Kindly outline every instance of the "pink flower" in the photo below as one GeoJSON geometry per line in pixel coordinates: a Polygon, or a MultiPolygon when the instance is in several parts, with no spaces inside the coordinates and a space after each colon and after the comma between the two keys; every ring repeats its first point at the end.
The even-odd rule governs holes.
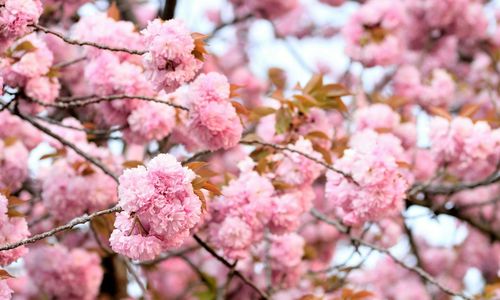
{"type": "Polygon", "coordinates": [[[298,281],[303,271],[301,267],[302,258],[304,254],[305,241],[301,236],[295,233],[289,233],[291,234],[277,235],[271,235],[270,237],[271,245],[269,251],[269,257],[273,283],[278,284],[283,284],[286,286],[294,286],[298,281]]]}
{"type": "MultiPolygon", "coordinates": [[[[2,194],[0,194],[0,244],[2,245],[13,242],[16,242],[25,238],[29,236],[30,234],[27,223],[25,219],[20,217],[8,217],[8,199],[2,194]]],[[[24,255],[28,252],[27,248],[23,246],[10,250],[0,252],[0,266],[5,266],[15,261],[19,258],[24,255]]]]}
{"type": "Polygon", "coordinates": [[[47,103],[53,103],[59,94],[60,86],[58,78],[50,78],[46,76],[41,76],[39,77],[32,78],[27,81],[25,88],[26,95],[31,98],[47,103]]]}
{"type": "Polygon", "coordinates": [[[211,233],[210,237],[212,241],[217,248],[221,248],[228,257],[236,259],[248,256],[248,251],[252,243],[258,242],[262,238],[264,228],[269,221],[272,215],[273,198],[274,188],[270,180],[253,171],[242,171],[239,177],[231,182],[222,189],[222,196],[216,197],[210,204],[211,221],[209,224],[211,233]],[[243,242],[238,242],[233,239],[227,241],[221,238],[230,236],[241,236],[243,242]],[[224,228],[224,224],[229,225],[233,224],[234,228],[224,228]],[[222,230],[223,236],[219,235],[222,230]],[[226,222],[229,217],[231,219],[226,222]]]}
{"type": "MultiPolygon", "coordinates": [[[[47,46],[46,43],[34,34],[30,34],[24,38],[17,41],[13,46],[14,48],[18,45],[24,42],[31,43],[35,49],[24,53],[19,60],[12,64],[12,71],[19,77],[11,76],[14,80],[5,80],[7,84],[16,87],[24,84],[24,80],[45,75],[48,73],[53,62],[53,55],[47,46]]],[[[9,79],[9,77],[5,78],[9,79]]]]}
{"type": "Polygon", "coordinates": [[[39,18],[43,11],[41,2],[38,0],[2,0],[2,6],[0,10],[0,41],[4,41],[13,40],[20,37],[29,32],[28,26],[37,23],[39,18]]]}
{"type": "Polygon", "coordinates": [[[243,129],[241,122],[237,114],[235,109],[228,100],[230,91],[227,79],[222,75],[215,73],[202,74],[190,85],[190,91],[187,96],[189,100],[189,119],[189,127],[192,132],[204,145],[208,149],[214,151],[222,148],[227,149],[233,147],[239,142],[243,129]]]}
{"type": "Polygon", "coordinates": [[[225,256],[234,258],[237,257],[245,257],[246,253],[252,244],[253,238],[253,234],[252,229],[246,222],[239,218],[234,216],[229,216],[218,226],[218,230],[213,230],[216,236],[212,238],[216,241],[217,246],[223,248],[225,256]]]}
{"type": "Polygon", "coordinates": [[[175,109],[165,104],[148,102],[149,103],[144,103],[130,114],[127,120],[130,130],[126,132],[127,139],[138,143],[154,140],[160,140],[166,137],[171,132],[175,125],[175,109]]]}
{"type": "Polygon", "coordinates": [[[157,267],[147,271],[145,275],[148,280],[148,285],[150,284],[159,294],[170,299],[179,298],[183,296],[185,291],[192,283],[198,279],[196,273],[194,273],[192,269],[186,261],[178,257],[174,257],[161,262],[155,266],[157,267]]]}
{"type": "Polygon", "coordinates": [[[42,141],[42,135],[39,130],[28,124],[22,120],[18,117],[13,115],[8,111],[0,112],[0,124],[3,124],[0,127],[0,138],[4,139],[8,137],[14,136],[21,141],[25,145],[28,150],[32,150],[34,148],[42,141]]]}
{"type": "Polygon", "coordinates": [[[347,40],[346,53],[352,58],[359,61],[368,67],[379,65],[383,66],[398,63],[400,62],[405,46],[402,34],[403,25],[406,23],[406,16],[403,5],[399,2],[389,1],[371,0],[362,5],[360,9],[353,14],[347,24],[343,29],[343,33],[347,40]]]}
{"type": "Polygon", "coordinates": [[[59,245],[50,246],[46,245],[34,248],[26,258],[25,262],[27,271],[32,281],[41,292],[49,297],[60,299],[76,299],[89,300],[96,299],[103,276],[103,271],[100,265],[100,259],[97,253],[91,253],[79,248],[69,250],[63,246],[59,245]]]}
{"type": "Polygon", "coordinates": [[[451,122],[440,117],[435,117],[431,123],[431,134],[432,150],[438,163],[441,164],[447,163],[450,171],[456,176],[469,180],[478,180],[478,178],[484,178],[493,172],[500,159],[500,129],[491,129],[487,122],[481,121],[474,123],[470,119],[462,117],[456,117],[451,122]]]}
{"type": "Polygon", "coordinates": [[[250,13],[258,15],[264,18],[273,19],[287,13],[295,8],[299,4],[299,0],[271,0],[267,1],[251,0],[247,1],[243,0],[231,0],[231,2],[235,7],[238,14],[243,15],[250,14],[250,13]]]}
{"type": "Polygon", "coordinates": [[[184,23],[178,20],[171,20],[164,22],[159,19],[156,19],[148,24],[147,28],[142,31],[148,52],[142,56],[149,77],[153,82],[157,90],[164,89],[168,91],[172,91],[180,85],[193,79],[202,66],[202,61],[195,57],[192,53],[195,47],[194,41],[184,23]]]}
{"type": "MultiPolygon", "coordinates": [[[[121,94],[132,96],[134,95],[147,96],[153,96],[153,90],[151,85],[146,78],[141,67],[135,64],[126,61],[120,62],[119,57],[110,52],[103,52],[86,65],[84,74],[92,93],[102,96],[121,94]]],[[[137,109],[142,102],[137,99],[118,99],[114,101],[106,101],[95,105],[98,120],[107,125],[125,125],[128,117],[133,110],[137,109]]]]}
{"type": "Polygon", "coordinates": [[[119,193],[119,203],[124,210],[117,218],[114,230],[110,239],[111,246],[117,252],[138,260],[152,259],[161,252],[181,245],[199,221],[201,216],[201,202],[194,192],[191,184],[196,175],[190,169],[183,167],[171,154],[160,154],[143,166],[127,170],[120,176],[119,193]]]}
{"type": "Polygon", "coordinates": [[[11,299],[13,291],[12,290],[7,283],[7,281],[5,280],[0,280],[0,299],[4,299],[6,300],[11,299]]]}
{"type": "Polygon", "coordinates": [[[346,1],[344,0],[320,0],[320,2],[333,6],[340,6],[346,1]]]}
{"type": "Polygon", "coordinates": [[[66,221],[88,212],[104,209],[117,202],[116,189],[116,184],[111,177],[80,159],[76,162],[72,162],[67,159],[58,159],[51,167],[46,170],[45,176],[42,177],[42,199],[44,204],[50,211],[54,219],[62,221],[66,221]]]}
{"type": "Polygon", "coordinates": [[[7,139],[5,140],[0,140],[0,189],[8,189],[12,191],[16,191],[21,187],[23,182],[28,178],[28,151],[24,145],[13,137],[9,137],[15,141],[7,139]]]}
{"type": "Polygon", "coordinates": [[[359,225],[366,221],[374,221],[399,212],[403,207],[403,200],[409,184],[401,170],[399,170],[395,154],[402,153],[402,148],[390,151],[388,149],[395,148],[397,139],[388,139],[373,132],[366,135],[351,144],[351,148],[344,151],[344,156],[333,164],[335,168],[349,174],[356,183],[341,174],[328,170],[325,197],[329,200],[338,205],[344,222],[351,225],[359,225]]]}
{"type": "MultiPolygon", "coordinates": [[[[111,47],[124,48],[132,50],[143,50],[144,44],[140,35],[136,30],[134,23],[126,21],[117,21],[109,17],[105,13],[101,13],[82,17],[72,28],[72,37],[79,40],[93,42],[111,47]]],[[[125,52],[113,53],[120,58],[120,61],[126,60],[139,62],[140,61],[139,57],[125,52]]],[[[93,58],[107,51],[91,47],[86,47],[87,56],[88,55],[93,58]]]]}
{"type": "Polygon", "coordinates": [[[375,130],[379,129],[386,130],[392,130],[399,125],[400,121],[400,116],[395,112],[387,104],[374,104],[357,110],[354,115],[355,122],[357,130],[362,130],[367,128],[375,130]]]}
{"type": "Polygon", "coordinates": [[[269,227],[272,233],[277,234],[282,234],[287,232],[291,232],[297,229],[300,223],[300,217],[305,211],[301,204],[300,194],[296,193],[287,193],[280,196],[274,197],[272,209],[272,216],[269,223],[269,227]]]}

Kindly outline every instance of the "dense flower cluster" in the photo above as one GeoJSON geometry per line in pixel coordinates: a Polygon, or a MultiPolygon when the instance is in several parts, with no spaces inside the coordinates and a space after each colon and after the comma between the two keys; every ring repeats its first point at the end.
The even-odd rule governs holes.
{"type": "Polygon", "coordinates": [[[189,129],[207,149],[214,151],[220,149],[229,149],[237,144],[242,134],[243,128],[235,109],[229,101],[230,87],[225,76],[217,73],[211,73],[207,74],[201,74],[190,86],[190,90],[187,96],[190,105],[189,120],[189,129]]]}
{"type": "MultiPolygon", "coordinates": [[[[2,194],[0,194],[0,244],[4,244],[17,241],[21,239],[25,238],[30,235],[27,223],[25,219],[21,217],[10,217],[8,213],[9,206],[8,199],[2,194]]],[[[15,261],[22,256],[26,254],[29,250],[23,246],[18,248],[6,251],[0,252],[0,266],[4,266],[9,264],[15,261]]]]}
{"type": "Polygon", "coordinates": [[[418,69],[413,66],[403,66],[398,71],[394,79],[394,84],[395,94],[402,96],[425,107],[443,107],[447,108],[453,99],[456,87],[452,77],[444,69],[434,69],[427,83],[422,77],[418,69]]]}
{"type": "Polygon", "coordinates": [[[244,171],[237,179],[233,180],[221,190],[223,195],[214,199],[210,206],[212,218],[210,224],[211,238],[214,244],[224,251],[225,255],[232,258],[242,258],[247,256],[249,248],[256,242],[261,240],[264,232],[265,225],[270,219],[272,213],[271,208],[273,198],[274,188],[270,180],[261,176],[256,171],[244,171]]]}
{"type": "Polygon", "coordinates": [[[0,189],[7,189],[12,191],[16,191],[21,187],[23,182],[28,178],[28,158],[29,152],[23,144],[14,137],[9,137],[3,140],[0,139],[0,189]]]}
{"type": "Polygon", "coordinates": [[[403,208],[403,201],[408,184],[407,180],[398,165],[398,159],[391,153],[396,153],[398,144],[372,131],[357,140],[363,142],[353,143],[353,147],[344,151],[343,157],[333,163],[335,168],[353,177],[348,178],[334,171],[327,171],[326,198],[338,205],[343,221],[351,225],[359,225],[367,221],[371,221],[395,214],[403,208]]]}
{"type": "Polygon", "coordinates": [[[180,85],[193,79],[202,66],[202,61],[193,55],[193,51],[195,47],[194,41],[184,23],[178,20],[171,20],[164,22],[158,19],[156,19],[148,24],[147,28],[142,31],[148,52],[143,56],[146,69],[157,90],[164,89],[168,91],[172,91],[180,85]]]}
{"type": "Polygon", "coordinates": [[[235,7],[238,12],[242,15],[253,13],[260,15],[265,18],[273,19],[287,13],[295,8],[299,4],[299,0],[276,0],[266,1],[252,0],[248,1],[240,0],[231,0],[231,2],[235,7]]]}
{"type": "Polygon", "coordinates": [[[119,191],[119,205],[125,210],[118,214],[115,223],[115,229],[110,238],[111,247],[117,252],[125,255],[133,259],[141,260],[152,259],[163,251],[179,246],[186,240],[190,233],[200,220],[201,214],[201,201],[193,192],[192,182],[196,176],[190,169],[184,167],[172,156],[168,154],[160,154],[143,166],[126,170],[120,178],[119,191]]]}
{"type": "Polygon", "coordinates": [[[53,246],[41,246],[34,249],[27,255],[25,260],[27,271],[33,284],[43,293],[50,297],[61,299],[79,299],[88,300],[95,299],[98,294],[100,284],[103,277],[103,271],[100,265],[100,257],[95,253],[91,253],[79,248],[72,249],[70,250],[61,245],[55,245],[53,246]]]}
{"type": "Polygon", "coordinates": [[[454,175],[470,181],[476,181],[489,175],[494,171],[500,160],[500,129],[491,129],[488,123],[481,121],[474,123],[471,119],[462,117],[457,117],[450,121],[440,117],[435,117],[431,124],[431,132],[432,150],[438,162],[442,165],[448,165],[448,169],[454,175]]]}
{"type": "Polygon", "coordinates": [[[0,3],[1,7],[0,12],[0,50],[3,51],[13,41],[29,32],[29,25],[33,25],[37,23],[42,11],[42,3],[38,0],[2,0],[0,3]]]}
{"type": "Polygon", "coordinates": [[[406,15],[402,3],[398,2],[382,0],[372,0],[355,12],[349,21],[343,29],[343,32],[347,42],[346,51],[349,56],[356,60],[360,61],[367,66],[396,64],[401,61],[405,47],[403,38],[401,34],[406,21],[406,15]]]}

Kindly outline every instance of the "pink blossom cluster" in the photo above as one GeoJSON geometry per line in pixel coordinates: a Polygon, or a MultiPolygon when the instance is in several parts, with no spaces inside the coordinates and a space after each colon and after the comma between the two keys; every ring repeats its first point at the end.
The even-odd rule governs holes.
{"type": "Polygon", "coordinates": [[[235,109],[229,101],[230,91],[230,86],[225,76],[217,73],[210,73],[206,74],[202,74],[190,85],[190,89],[187,96],[189,105],[189,131],[202,143],[204,148],[214,151],[220,149],[228,149],[236,145],[241,137],[243,129],[240,119],[235,109]]]}
{"type": "Polygon", "coordinates": [[[3,51],[16,39],[24,35],[30,31],[29,25],[35,25],[38,21],[39,18],[42,13],[42,5],[40,0],[2,0],[0,3],[1,6],[0,11],[0,50],[3,51]]]}
{"type": "Polygon", "coordinates": [[[414,300],[412,299],[430,300],[431,298],[425,287],[419,277],[415,274],[405,269],[389,258],[385,258],[380,260],[374,268],[357,272],[353,276],[352,280],[354,284],[360,287],[365,288],[374,294],[370,299],[378,300],[389,299],[414,300]]]}
{"type": "MultiPolygon", "coordinates": [[[[127,140],[137,143],[141,143],[153,140],[160,140],[168,136],[175,126],[176,120],[176,112],[174,108],[163,103],[149,102],[143,103],[128,116],[127,121],[130,130],[125,131],[125,136],[127,140]]],[[[167,101],[167,97],[161,91],[159,99],[167,101]]]]}
{"type": "Polygon", "coordinates": [[[425,78],[415,66],[406,65],[400,68],[399,68],[394,78],[394,91],[396,95],[402,96],[413,102],[425,107],[441,107],[446,108],[453,102],[456,89],[456,85],[453,79],[449,73],[442,69],[434,69],[428,78],[425,78]]]}
{"type": "Polygon", "coordinates": [[[55,161],[50,167],[45,170],[45,174],[42,181],[42,198],[45,206],[56,220],[67,221],[86,212],[91,212],[107,208],[117,202],[116,189],[117,185],[111,177],[100,170],[91,166],[82,159],[72,161],[63,158],[55,161]]]}
{"type": "Polygon", "coordinates": [[[159,19],[155,19],[141,32],[148,51],[143,57],[144,64],[149,78],[153,83],[157,90],[164,89],[169,92],[173,91],[182,84],[188,82],[194,78],[202,66],[202,61],[192,53],[195,48],[194,40],[184,23],[178,20],[170,20],[165,22],[159,19]]]}
{"type": "Polygon", "coordinates": [[[264,18],[273,19],[277,17],[281,16],[289,12],[299,5],[299,0],[274,0],[266,1],[252,0],[248,1],[242,0],[231,0],[231,2],[234,6],[236,11],[241,15],[244,15],[252,13],[260,16],[264,18]]]}
{"type": "Polygon", "coordinates": [[[145,274],[149,284],[150,284],[156,293],[164,297],[173,298],[177,298],[181,297],[190,284],[196,280],[196,275],[189,264],[181,258],[175,257],[166,260],[157,265],[157,267],[151,270],[148,270],[145,274]]]}
{"type": "Polygon", "coordinates": [[[143,166],[125,170],[121,176],[118,190],[119,198],[119,204],[124,210],[116,216],[115,228],[110,238],[111,247],[115,251],[133,259],[142,260],[152,259],[163,251],[180,246],[189,236],[191,231],[198,223],[201,217],[201,201],[193,192],[192,182],[196,176],[194,172],[183,166],[170,154],[160,154],[143,166]]]}
{"type": "Polygon", "coordinates": [[[12,293],[13,293],[12,289],[8,285],[6,280],[0,280],[0,299],[3,299],[8,300],[12,298],[12,293]]]}
{"type": "Polygon", "coordinates": [[[449,121],[441,117],[435,117],[431,122],[431,129],[430,134],[432,145],[432,151],[438,163],[443,166],[446,165],[449,172],[456,176],[465,180],[476,181],[481,179],[489,175],[494,171],[500,160],[500,129],[492,129],[487,122],[479,121],[474,123],[471,119],[463,117],[456,117],[449,121]]]}
{"type": "Polygon", "coordinates": [[[216,247],[223,250],[225,256],[236,259],[248,256],[251,246],[262,239],[265,226],[270,219],[272,214],[272,207],[274,188],[270,180],[260,175],[255,171],[244,170],[237,179],[232,180],[228,185],[223,187],[222,192],[222,196],[215,198],[210,204],[211,219],[209,224],[210,238],[216,247]]]}
{"type": "MultiPolygon", "coordinates": [[[[79,40],[97,43],[110,47],[125,48],[132,50],[143,50],[144,46],[144,42],[140,34],[136,30],[135,26],[132,22],[124,21],[117,21],[103,14],[94,15],[82,17],[71,29],[71,36],[79,40]]],[[[121,60],[140,62],[139,57],[125,52],[114,52],[121,60]]],[[[87,55],[93,58],[107,52],[107,51],[92,47],[86,47],[85,51],[87,55]]]]}
{"type": "MultiPolygon", "coordinates": [[[[2,245],[20,240],[29,236],[30,234],[25,218],[19,217],[11,217],[8,215],[9,205],[8,199],[2,194],[0,194],[0,245],[2,245]]],[[[5,266],[17,260],[28,252],[28,249],[24,246],[22,246],[17,248],[10,250],[0,252],[0,266],[5,266]]]]}
{"type": "MultiPolygon", "coordinates": [[[[102,96],[115,95],[125,95],[132,96],[136,95],[147,96],[152,96],[153,94],[151,83],[145,77],[142,69],[139,65],[126,61],[120,62],[119,57],[111,53],[104,52],[88,63],[85,68],[85,78],[92,93],[102,96]]],[[[114,125],[123,125],[127,124],[127,119],[133,110],[137,109],[141,105],[141,101],[137,99],[118,99],[114,101],[107,101],[97,104],[95,108],[97,121],[109,126],[114,125]]]]}
{"type": "Polygon", "coordinates": [[[343,29],[343,33],[346,39],[346,53],[353,59],[362,62],[365,66],[370,67],[377,65],[383,66],[400,63],[405,49],[405,42],[403,34],[403,29],[407,21],[407,17],[404,6],[401,2],[397,2],[384,0],[372,0],[361,6],[351,17],[343,29]]]}
{"type": "MultiPolygon", "coordinates": [[[[51,76],[49,71],[53,63],[53,55],[44,41],[34,34],[31,34],[18,40],[11,45],[12,57],[2,57],[0,60],[0,72],[5,84],[11,87],[23,88],[27,97],[47,103],[53,103],[59,94],[60,86],[59,80],[55,77],[51,76]]],[[[44,109],[39,105],[29,101],[22,101],[20,105],[21,110],[31,113],[37,113],[44,109]]]]}
{"type": "Polygon", "coordinates": [[[302,258],[304,254],[305,241],[301,235],[294,233],[288,233],[290,234],[278,235],[271,235],[269,239],[270,240],[269,257],[273,283],[286,287],[295,286],[299,280],[301,276],[305,271],[302,264],[302,258]]]}
{"type": "Polygon", "coordinates": [[[100,259],[98,255],[79,248],[69,249],[61,245],[44,245],[32,249],[25,259],[26,268],[30,281],[34,284],[41,294],[47,295],[49,297],[60,299],[78,299],[87,300],[96,299],[103,276],[103,270],[100,265],[100,259]]]}
{"type": "Polygon", "coordinates": [[[398,157],[403,151],[398,139],[389,134],[378,134],[372,131],[366,131],[351,142],[351,148],[345,150],[343,156],[334,162],[334,168],[352,177],[348,179],[343,175],[331,170],[327,171],[327,179],[325,197],[338,205],[339,213],[346,224],[353,225],[359,225],[367,221],[372,221],[396,214],[403,208],[403,201],[409,183],[404,173],[398,165],[398,157]]]}
{"type": "Polygon", "coordinates": [[[13,191],[17,191],[28,177],[28,160],[29,152],[23,143],[12,136],[0,140],[0,189],[7,189],[13,191]]]}

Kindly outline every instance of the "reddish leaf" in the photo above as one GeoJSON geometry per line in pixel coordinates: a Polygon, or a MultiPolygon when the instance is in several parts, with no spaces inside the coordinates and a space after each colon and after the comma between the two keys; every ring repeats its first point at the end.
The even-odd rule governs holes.
{"type": "Polygon", "coordinates": [[[441,108],[433,106],[429,108],[430,113],[436,116],[439,116],[444,118],[450,121],[452,120],[452,117],[449,112],[441,108]]]}
{"type": "Polygon", "coordinates": [[[286,85],[286,75],[283,69],[279,68],[270,68],[268,71],[268,76],[271,82],[279,89],[284,89],[286,85]]]}
{"type": "Polygon", "coordinates": [[[126,161],[122,163],[122,165],[125,169],[134,168],[139,167],[137,166],[142,166],[145,164],[142,161],[132,160],[128,161],[126,161]]]}
{"type": "Polygon", "coordinates": [[[14,145],[17,142],[17,138],[13,136],[8,136],[10,137],[7,137],[3,139],[4,143],[4,146],[7,147],[14,145]]]}
{"type": "Polygon", "coordinates": [[[332,162],[331,153],[326,149],[322,147],[317,144],[313,144],[313,148],[315,151],[320,153],[327,164],[331,164],[332,162]]]}
{"type": "Polygon", "coordinates": [[[238,114],[247,116],[250,115],[250,111],[243,105],[240,103],[236,101],[231,101],[232,106],[233,106],[238,114]]]}
{"type": "Polygon", "coordinates": [[[0,280],[6,280],[4,279],[15,278],[12,275],[5,270],[4,269],[0,269],[0,280]]]}
{"type": "Polygon", "coordinates": [[[460,110],[459,114],[460,116],[469,118],[473,116],[480,108],[480,105],[476,104],[465,104],[460,110]]]}
{"type": "Polygon", "coordinates": [[[221,191],[220,190],[217,186],[213,184],[208,181],[206,181],[202,187],[202,188],[207,190],[211,192],[215,195],[219,196],[221,195],[221,191]]]}
{"type": "Polygon", "coordinates": [[[116,1],[112,1],[112,2],[107,11],[107,16],[116,21],[118,21],[122,18],[121,17],[120,11],[116,3],[116,1]]]}

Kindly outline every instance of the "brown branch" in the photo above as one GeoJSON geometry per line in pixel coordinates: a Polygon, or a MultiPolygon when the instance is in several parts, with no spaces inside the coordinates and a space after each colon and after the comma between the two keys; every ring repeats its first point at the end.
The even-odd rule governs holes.
{"type": "Polygon", "coordinates": [[[359,238],[353,236],[349,233],[348,228],[343,225],[339,222],[335,220],[330,219],[324,215],[320,212],[313,208],[311,211],[311,215],[327,224],[331,225],[341,232],[348,235],[352,241],[386,255],[392,259],[398,264],[402,267],[418,275],[423,279],[437,287],[445,293],[451,296],[459,297],[463,299],[471,300],[473,299],[459,292],[455,292],[448,288],[442,285],[434,278],[431,275],[421,268],[417,266],[409,266],[403,261],[398,258],[387,249],[383,248],[359,238]]]}
{"type": "MultiPolygon", "coordinates": [[[[233,270],[234,265],[230,263],[223,257],[216,253],[216,251],[209,246],[206,242],[201,239],[198,235],[194,234],[193,237],[200,246],[201,246],[215,258],[224,265],[231,270],[232,268],[233,270]]],[[[266,293],[261,290],[251,281],[243,274],[237,270],[234,270],[234,275],[238,277],[246,284],[258,293],[261,299],[269,299],[269,297],[266,293]]]]}
{"type": "Polygon", "coordinates": [[[83,96],[75,98],[59,98],[53,103],[48,103],[41,101],[37,99],[30,98],[29,100],[46,107],[66,108],[81,107],[106,101],[110,101],[125,100],[135,99],[165,104],[184,111],[188,111],[190,110],[186,107],[169,102],[158,98],[136,95],[116,95],[102,96],[90,95],[88,96],[83,96]]]}
{"type": "Polygon", "coordinates": [[[173,19],[175,15],[175,11],[177,3],[177,0],[165,0],[165,3],[161,18],[164,20],[168,20],[173,19]]]}
{"type": "Polygon", "coordinates": [[[48,135],[57,140],[64,145],[70,148],[85,159],[100,169],[106,174],[113,178],[118,183],[118,178],[116,174],[115,174],[106,166],[102,162],[95,158],[84,152],[75,145],[69,141],[51,131],[50,129],[42,125],[36,121],[31,116],[24,115],[17,111],[15,115],[26,121],[41,131],[48,135]]]}
{"type": "Polygon", "coordinates": [[[83,61],[87,59],[87,57],[86,56],[82,56],[71,60],[58,63],[53,66],[54,68],[61,69],[77,63],[83,61]]]}
{"type": "Polygon", "coordinates": [[[34,27],[36,30],[41,31],[47,34],[51,34],[59,38],[65,42],[72,45],[85,46],[89,46],[104,50],[114,51],[119,52],[125,52],[130,54],[141,55],[147,53],[147,51],[133,50],[125,48],[115,47],[108,46],[93,42],[87,41],[81,41],[64,36],[63,34],[37,24],[31,25],[30,26],[34,27]]]}
{"type": "Polygon", "coordinates": [[[344,172],[335,168],[329,164],[310,155],[306,153],[293,149],[283,146],[270,143],[263,142],[257,141],[241,141],[238,143],[246,145],[258,145],[270,147],[276,150],[281,151],[287,151],[298,154],[325,167],[326,168],[335,172],[342,175],[353,182],[358,185],[358,183],[353,179],[351,175],[344,172]]]}
{"type": "Polygon", "coordinates": [[[422,191],[427,194],[436,195],[440,194],[443,195],[449,195],[465,190],[472,189],[483,186],[495,183],[500,181],[500,173],[497,168],[495,172],[483,180],[471,183],[466,183],[450,186],[430,186],[422,191]]]}
{"type": "Polygon", "coordinates": [[[102,215],[119,212],[122,211],[122,207],[116,206],[111,208],[95,212],[89,215],[75,218],[71,221],[64,225],[54,228],[50,230],[33,236],[14,243],[10,243],[0,246],[0,251],[4,251],[14,249],[21,246],[33,243],[46,238],[54,235],[60,232],[65,231],[71,229],[77,225],[86,223],[95,218],[102,215]]]}
{"type": "Polygon", "coordinates": [[[428,208],[429,209],[436,214],[443,214],[447,215],[452,216],[460,220],[465,222],[495,240],[500,241],[500,232],[491,227],[490,223],[483,222],[463,212],[459,207],[455,207],[448,209],[442,206],[436,207],[432,203],[432,201],[426,200],[422,201],[411,198],[406,199],[407,204],[412,205],[416,205],[428,208]]]}

